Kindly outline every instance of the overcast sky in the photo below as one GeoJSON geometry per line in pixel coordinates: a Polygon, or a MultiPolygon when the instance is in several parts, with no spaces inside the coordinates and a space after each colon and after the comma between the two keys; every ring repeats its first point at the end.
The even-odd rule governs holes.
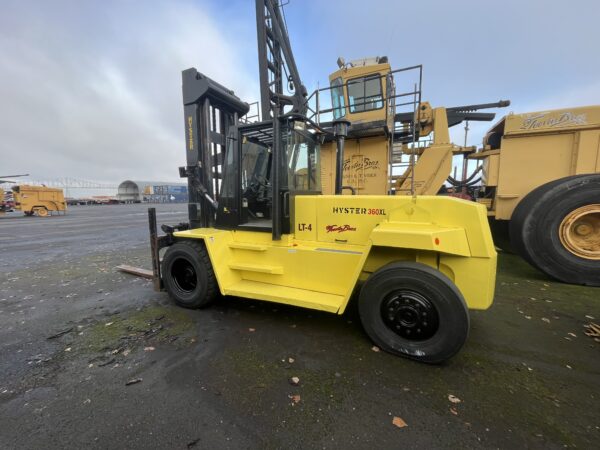
{"type": "MultiPolygon", "coordinates": [[[[0,175],[29,172],[34,180],[70,177],[114,183],[127,179],[178,181],[177,167],[184,164],[185,150],[181,96],[181,71],[192,66],[232,89],[247,102],[259,99],[254,1],[171,0],[167,1],[0,0],[0,175]]],[[[393,67],[424,64],[423,98],[435,105],[451,106],[511,99],[512,105],[498,114],[600,103],[600,23],[600,2],[596,0],[558,2],[535,0],[473,1],[291,0],[285,9],[292,45],[303,81],[309,90],[325,85],[339,55],[349,60],[366,56],[387,55],[393,67]]],[[[473,127],[469,144],[478,144],[488,124],[473,127]]],[[[463,130],[460,126],[452,133],[456,143],[462,143],[463,130]]]]}

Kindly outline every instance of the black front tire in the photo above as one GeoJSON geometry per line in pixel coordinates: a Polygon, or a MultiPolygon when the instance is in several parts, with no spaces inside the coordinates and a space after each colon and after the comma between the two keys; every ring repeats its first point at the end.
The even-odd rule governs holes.
{"type": "Polygon", "coordinates": [[[217,284],[210,259],[203,243],[190,240],[177,242],[168,248],[162,263],[161,271],[164,287],[171,298],[180,306],[187,308],[202,308],[207,306],[215,300],[218,294],[217,284]]]}
{"type": "Polygon", "coordinates": [[[370,276],[361,289],[359,300],[359,312],[364,329],[371,339],[381,348],[390,353],[427,363],[435,364],[444,362],[453,356],[462,348],[467,338],[469,330],[469,314],[463,296],[453,282],[440,272],[424,264],[412,262],[395,262],[382,267],[370,276]]]}

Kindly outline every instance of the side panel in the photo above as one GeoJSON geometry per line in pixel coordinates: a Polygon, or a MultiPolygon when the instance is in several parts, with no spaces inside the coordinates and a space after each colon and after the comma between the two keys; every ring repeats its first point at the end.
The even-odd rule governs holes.
{"type": "MultiPolygon", "coordinates": [[[[388,139],[384,136],[358,139],[346,139],[344,151],[343,180],[343,185],[354,187],[359,195],[382,195],[386,193],[388,188],[388,166],[389,156],[388,139]]],[[[322,192],[326,195],[334,194],[335,182],[336,152],[336,142],[325,143],[321,148],[322,176],[322,192]]],[[[344,190],[343,194],[350,195],[351,190],[344,190]]]]}
{"type": "Polygon", "coordinates": [[[317,309],[337,313],[350,296],[358,278],[368,250],[368,246],[321,245],[314,241],[295,240],[289,235],[284,235],[281,241],[272,241],[270,233],[246,231],[224,231],[200,228],[192,230],[174,233],[177,238],[201,239],[205,242],[219,286],[220,292],[224,295],[234,295],[317,309]]]}
{"type": "Polygon", "coordinates": [[[600,130],[591,130],[589,131],[583,131],[579,133],[579,144],[573,158],[573,174],[583,174],[596,173],[600,172],[600,130]]]}
{"type": "Polygon", "coordinates": [[[495,202],[496,219],[509,220],[514,209],[521,199],[535,188],[550,181],[570,175],[574,142],[574,133],[559,134],[533,135],[526,137],[503,138],[501,149],[497,192],[495,202]]]}
{"type": "Polygon", "coordinates": [[[491,305],[494,293],[497,256],[492,239],[485,207],[476,203],[448,197],[425,196],[414,198],[402,196],[373,196],[347,197],[323,196],[316,200],[317,216],[317,240],[326,243],[343,243],[359,245],[370,242],[372,247],[363,267],[363,272],[372,272],[388,262],[399,260],[409,260],[418,261],[438,268],[458,286],[470,308],[485,309],[491,305]]]}

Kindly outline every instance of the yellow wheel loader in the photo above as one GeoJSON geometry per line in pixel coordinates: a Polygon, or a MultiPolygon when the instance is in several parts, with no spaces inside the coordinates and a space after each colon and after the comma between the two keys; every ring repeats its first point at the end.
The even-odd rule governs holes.
{"type": "Polygon", "coordinates": [[[457,353],[468,337],[470,309],[488,309],[493,302],[497,258],[483,205],[455,198],[434,196],[340,195],[345,188],[342,182],[345,140],[354,124],[339,119],[325,129],[307,118],[306,93],[296,69],[278,5],[274,0],[257,0],[259,62],[263,99],[263,121],[248,123],[241,119],[250,109],[234,93],[192,68],[183,72],[183,94],[187,164],[178,171],[189,180],[189,223],[162,227],[165,235],[157,236],[155,215],[149,211],[155,288],[164,288],[177,304],[189,308],[206,307],[221,295],[276,302],[343,315],[353,293],[357,292],[361,322],[370,338],[385,351],[428,363],[441,363],[457,353]],[[322,195],[321,146],[330,141],[336,141],[336,177],[333,195],[322,195]],[[283,94],[284,82],[293,95],[283,94]],[[159,253],[166,248],[161,262],[159,253]]]}

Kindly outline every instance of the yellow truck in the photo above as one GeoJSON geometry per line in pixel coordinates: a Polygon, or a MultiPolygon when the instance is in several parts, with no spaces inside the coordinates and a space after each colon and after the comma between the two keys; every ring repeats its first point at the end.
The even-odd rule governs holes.
{"type": "Polygon", "coordinates": [[[59,188],[50,188],[45,186],[23,185],[17,185],[12,187],[14,199],[15,208],[23,211],[25,215],[29,216],[36,215],[41,217],[45,217],[55,212],[65,214],[67,207],[64,195],[63,190],[59,188]]]}

